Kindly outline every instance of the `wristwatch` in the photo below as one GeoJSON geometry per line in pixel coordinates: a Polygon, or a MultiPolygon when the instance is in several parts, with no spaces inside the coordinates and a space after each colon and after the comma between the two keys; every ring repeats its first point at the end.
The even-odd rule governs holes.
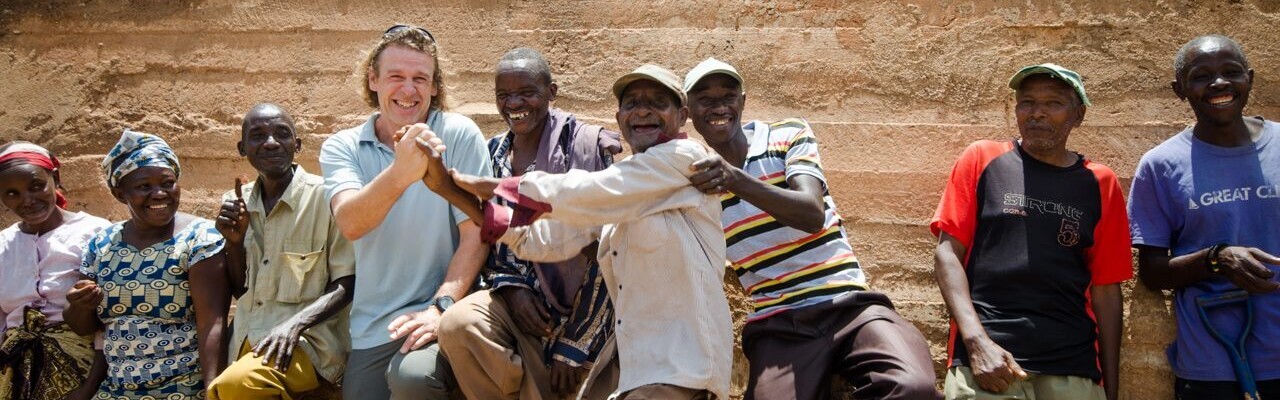
{"type": "Polygon", "coordinates": [[[1212,274],[1217,274],[1221,272],[1221,268],[1219,258],[1221,251],[1229,246],[1224,243],[1211,246],[1206,257],[1206,266],[1212,274]]]}
{"type": "Polygon", "coordinates": [[[435,298],[432,302],[432,305],[436,308],[442,313],[443,313],[455,303],[455,299],[450,296],[446,295],[435,298]]]}

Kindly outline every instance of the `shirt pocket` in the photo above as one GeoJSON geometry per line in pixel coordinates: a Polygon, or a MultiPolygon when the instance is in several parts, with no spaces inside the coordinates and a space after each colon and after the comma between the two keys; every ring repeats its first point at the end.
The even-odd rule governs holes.
{"type": "Polygon", "coordinates": [[[304,253],[290,252],[281,252],[279,258],[281,262],[281,269],[278,274],[279,280],[276,290],[275,300],[285,303],[299,303],[314,300],[322,294],[327,284],[327,257],[324,249],[317,251],[304,253]]]}

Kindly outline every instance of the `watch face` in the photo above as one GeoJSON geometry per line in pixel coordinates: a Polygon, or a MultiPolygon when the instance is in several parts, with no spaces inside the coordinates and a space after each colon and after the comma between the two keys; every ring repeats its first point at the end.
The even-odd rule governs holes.
{"type": "Polygon", "coordinates": [[[456,302],[452,297],[448,296],[442,296],[436,300],[436,305],[438,309],[442,312],[446,311],[449,308],[456,302]]]}

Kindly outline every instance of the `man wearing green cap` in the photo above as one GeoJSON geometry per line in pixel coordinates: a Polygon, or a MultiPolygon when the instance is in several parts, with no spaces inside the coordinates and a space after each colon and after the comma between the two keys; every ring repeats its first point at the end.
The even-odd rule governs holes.
{"type": "Polygon", "coordinates": [[[829,396],[831,375],[841,375],[854,389],[854,397],[872,399],[937,399],[936,376],[926,340],[916,327],[896,313],[888,296],[869,289],[832,197],[828,194],[816,137],[806,120],[793,118],[771,123],[752,121],[743,126],[741,118],[746,98],[742,78],[733,66],[710,57],[690,70],[684,82],[693,126],[718,154],[694,164],[700,170],[689,178],[692,184],[707,193],[722,194],[722,217],[728,257],[741,282],[751,295],[754,308],[742,333],[743,351],[750,364],[746,399],[811,399],[829,396]]]}
{"type": "Polygon", "coordinates": [[[1114,173],[1108,168],[1066,148],[1070,131],[1081,124],[1089,101],[1079,74],[1051,63],[1025,67],[1013,76],[1009,85],[1015,92],[1015,112],[1020,138],[1016,140],[975,142],[968,147],[955,164],[930,228],[939,239],[935,252],[935,275],[952,317],[945,395],[950,399],[1020,398],[1079,399],[1116,399],[1118,391],[1118,365],[1123,306],[1119,284],[1132,277],[1130,238],[1124,200],[1114,173]]]}
{"type": "MultiPolygon", "coordinates": [[[[481,237],[485,242],[506,244],[519,258],[538,262],[562,260],[579,253],[581,249],[598,240],[597,256],[615,311],[614,331],[619,372],[616,394],[622,399],[729,399],[733,338],[731,315],[722,286],[726,248],[721,231],[719,200],[689,185],[694,163],[710,154],[703,145],[687,139],[680,130],[689,116],[679,78],[665,68],[646,64],[618,79],[612,89],[620,104],[616,116],[621,133],[635,154],[598,172],[573,169],[558,175],[535,170],[519,176],[499,179],[445,172],[439,153],[447,150],[439,139],[427,134],[418,143],[433,158],[423,182],[477,221],[483,221],[481,237]],[[504,198],[510,207],[486,201],[496,196],[504,198]]],[[[593,368],[582,391],[587,394],[596,383],[595,376],[611,352],[606,350],[593,368]]]]}

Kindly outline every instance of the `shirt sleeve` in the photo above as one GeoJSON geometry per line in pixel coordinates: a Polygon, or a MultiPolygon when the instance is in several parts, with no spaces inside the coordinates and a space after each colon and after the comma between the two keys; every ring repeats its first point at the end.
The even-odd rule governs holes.
{"type": "Polygon", "coordinates": [[[221,234],[216,230],[215,226],[211,221],[205,220],[193,222],[193,224],[200,224],[192,229],[195,231],[191,239],[192,243],[190,249],[187,266],[189,267],[194,266],[198,263],[216,255],[221,252],[225,244],[225,240],[221,234]]]}
{"type": "Polygon", "coordinates": [[[98,281],[97,266],[98,248],[100,244],[110,227],[101,230],[90,239],[83,254],[82,262],[79,270],[80,274],[95,282],[98,281]]]}
{"type": "Polygon", "coordinates": [[[786,167],[786,180],[801,174],[814,176],[826,186],[825,176],[822,169],[819,155],[817,139],[810,126],[807,122],[801,119],[792,119],[780,123],[784,127],[795,125],[799,128],[788,140],[785,162],[786,167]]]}
{"type": "Polygon", "coordinates": [[[1129,194],[1128,211],[1130,218],[1129,226],[1133,244],[1165,248],[1171,248],[1174,219],[1167,210],[1160,194],[1156,180],[1160,176],[1154,170],[1152,163],[1144,156],[1136,169],[1129,194]]]}
{"type": "Polygon", "coordinates": [[[344,142],[343,131],[325,140],[321,147],[319,155],[319,162],[325,182],[325,188],[326,200],[330,202],[336,194],[347,190],[357,190],[362,188],[365,184],[360,175],[356,157],[357,148],[353,148],[351,144],[344,142]]]}
{"type": "MultiPolygon", "coordinates": [[[[334,219],[330,216],[327,231],[328,266],[330,279],[335,280],[345,277],[355,275],[355,261],[354,248],[351,242],[343,236],[337,227],[334,219]]],[[[328,206],[317,212],[330,212],[328,206]]]]}
{"type": "Polygon", "coordinates": [[[598,240],[600,233],[600,227],[587,227],[571,226],[560,221],[543,219],[526,226],[516,226],[506,230],[497,242],[504,244],[518,257],[525,260],[539,262],[555,262],[562,261],[580,253],[581,249],[598,240]]]}
{"type": "MultiPolygon", "coordinates": [[[[466,174],[477,176],[492,176],[492,169],[490,162],[488,148],[485,142],[483,134],[477,125],[468,118],[458,116],[450,120],[450,124],[455,125],[457,130],[448,136],[451,140],[445,143],[447,149],[443,156],[445,166],[466,174]]],[[[455,207],[450,207],[455,223],[462,223],[470,219],[465,212],[455,207]]]]}
{"type": "Polygon", "coordinates": [[[1114,172],[1102,165],[1091,163],[1090,168],[1098,179],[1102,207],[1100,219],[1094,229],[1094,243],[1086,252],[1088,265],[1091,272],[1093,285],[1103,285],[1123,282],[1133,277],[1131,242],[1128,226],[1129,224],[1123,195],[1114,172]]]}
{"type": "Polygon", "coordinates": [[[634,220],[662,211],[699,206],[705,199],[705,195],[692,186],[688,179],[692,163],[705,157],[708,153],[700,144],[686,140],[676,140],[671,146],[660,145],[616,163],[601,171],[592,172],[573,170],[563,174],[551,174],[535,171],[523,175],[518,184],[518,196],[503,197],[520,208],[546,210],[546,217],[581,227],[593,227],[634,220]]]}
{"type": "Polygon", "coordinates": [[[960,241],[967,248],[971,247],[974,233],[977,223],[977,185],[986,162],[982,154],[983,142],[977,142],[967,147],[954,165],[935,214],[930,224],[930,230],[935,237],[944,232],[960,241]]]}

